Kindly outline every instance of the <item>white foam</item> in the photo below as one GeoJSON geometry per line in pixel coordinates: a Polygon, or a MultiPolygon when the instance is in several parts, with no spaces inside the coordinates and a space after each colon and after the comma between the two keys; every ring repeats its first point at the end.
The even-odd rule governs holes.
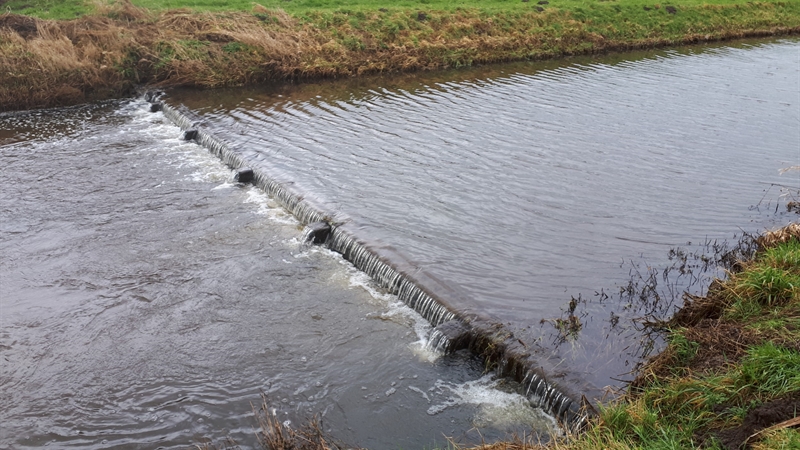
{"type": "MultiPolygon", "coordinates": [[[[142,100],[134,102],[136,119],[151,124],[148,131],[162,139],[165,146],[176,155],[179,167],[189,166],[195,169],[189,177],[192,181],[220,183],[213,190],[228,189],[235,185],[232,181],[232,171],[204,148],[194,142],[180,140],[181,129],[164,118],[162,114],[155,114],[148,111],[149,104],[142,100]]],[[[363,289],[385,310],[377,313],[377,317],[410,326],[417,336],[417,340],[409,345],[412,351],[423,360],[434,361],[442,354],[428,348],[427,341],[431,328],[428,321],[393,295],[380,288],[369,276],[356,268],[339,254],[324,248],[315,246],[294,255],[295,258],[303,258],[308,256],[310,252],[324,251],[339,261],[345,269],[345,275],[349,286],[363,289]]],[[[244,202],[256,205],[255,213],[266,217],[280,224],[294,226],[299,226],[297,219],[280,206],[261,189],[252,186],[247,189],[244,202]]],[[[296,237],[286,242],[289,246],[301,247],[299,241],[296,237]]],[[[282,263],[291,264],[293,262],[284,259],[282,263]]]]}
{"type": "MultiPolygon", "coordinates": [[[[219,159],[212,155],[204,148],[191,141],[182,141],[181,136],[181,129],[170,122],[162,114],[149,112],[146,108],[150,105],[143,100],[133,102],[134,109],[131,113],[133,121],[148,124],[145,132],[161,141],[159,146],[147,148],[147,151],[167,151],[174,159],[174,163],[177,168],[189,168],[193,171],[186,176],[183,181],[220,183],[223,188],[231,179],[232,173],[219,159]]],[[[120,130],[121,134],[127,133],[127,130],[120,130]]]]}
{"type": "Polygon", "coordinates": [[[368,315],[367,318],[377,318],[383,320],[388,320],[409,327],[414,330],[417,340],[409,344],[410,350],[422,360],[432,362],[441,357],[442,353],[428,348],[427,339],[432,328],[429,322],[413,309],[409,307],[392,294],[383,289],[371,278],[365,273],[359,270],[348,261],[343,258],[341,254],[320,246],[313,246],[296,255],[295,258],[305,257],[314,252],[319,252],[323,253],[339,262],[344,271],[335,273],[331,277],[331,281],[335,283],[345,282],[349,287],[362,289],[370,295],[374,305],[382,309],[368,315]]]}
{"type": "Polygon", "coordinates": [[[346,263],[345,266],[349,276],[349,286],[363,289],[369,293],[372,298],[378,301],[385,306],[389,306],[394,301],[396,301],[396,297],[384,291],[379,289],[372,279],[365,273],[360,271],[342,258],[342,261],[346,263]]]}
{"type": "Polygon", "coordinates": [[[255,204],[257,208],[255,214],[263,215],[278,223],[286,225],[298,226],[300,222],[284,209],[278,205],[262,190],[256,187],[251,187],[247,190],[245,202],[255,204]]]}
{"type": "Polygon", "coordinates": [[[365,273],[360,271],[347,261],[350,271],[349,283],[351,287],[359,287],[365,290],[375,299],[379,301],[386,310],[378,314],[379,318],[411,326],[419,340],[411,343],[410,347],[415,354],[424,360],[432,362],[440,357],[441,353],[428,349],[427,339],[432,328],[429,322],[417,312],[399,300],[397,296],[389,293],[378,287],[374,281],[365,273]]]}
{"type": "Polygon", "coordinates": [[[431,400],[427,393],[421,389],[414,386],[408,386],[408,389],[418,393],[429,403],[431,403],[431,400]]]}
{"type": "Polygon", "coordinates": [[[115,114],[132,116],[134,122],[145,123],[161,123],[170,122],[160,113],[154,113],[150,111],[150,103],[146,102],[143,98],[132,101],[127,109],[125,108],[115,111],[115,114]]]}
{"type": "Polygon", "coordinates": [[[182,152],[177,154],[179,161],[179,167],[189,167],[195,170],[187,176],[187,181],[218,183],[222,185],[229,183],[231,176],[231,171],[215,157],[211,155],[203,148],[195,144],[189,143],[181,143],[174,149],[182,152]]]}
{"type": "Polygon", "coordinates": [[[211,189],[214,190],[222,190],[229,189],[235,186],[235,184],[230,182],[223,182],[223,183],[211,189]]]}
{"type": "Polygon", "coordinates": [[[492,374],[488,374],[479,379],[458,384],[440,380],[436,382],[431,390],[433,396],[440,399],[427,410],[428,415],[436,415],[450,408],[465,405],[471,405],[477,408],[472,424],[478,427],[485,427],[489,426],[500,429],[518,426],[528,426],[533,423],[544,424],[551,433],[557,433],[559,428],[555,419],[545,413],[539,408],[533,408],[530,403],[523,395],[513,392],[509,392],[499,389],[501,381],[492,374]]]}

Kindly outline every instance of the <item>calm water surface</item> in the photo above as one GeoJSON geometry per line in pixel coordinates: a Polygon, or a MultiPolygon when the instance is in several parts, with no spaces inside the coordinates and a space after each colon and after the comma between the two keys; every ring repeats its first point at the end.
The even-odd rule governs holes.
{"type": "MultiPolygon", "coordinates": [[[[680,246],[698,252],[697,243],[729,239],[742,231],[754,232],[792,220],[785,212],[786,195],[800,186],[797,172],[781,175],[778,170],[800,163],[800,40],[786,39],[541,63],[514,64],[454,73],[324,84],[306,87],[172,93],[171,97],[199,115],[200,124],[241,152],[249,161],[280,179],[288,180],[335,214],[335,219],[359,228],[360,236],[369,242],[396,248],[418,269],[452,285],[460,293],[458,309],[484,311],[504,323],[538,353],[543,367],[571,391],[600,395],[606,385],[617,386],[645,350],[630,321],[644,314],[614,296],[635,274],[669,265],[668,250],[680,246]],[[579,306],[583,324],[578,335],[562,340],[552,324],[563,316],[571,297],[594,300],[579,306]]],[[[686,279],[661,282],[657,289],[681,292],[686,279]]]]}
{"type": "Polygon", "coordinates": [[[299,225],[257,190],[231,182],[233,174],[203,148],[179,140],[180,131],[159,114],[151,114],[142,100],[0,118],[0,255],[0,449],[55,448],[187,448],[192,444],[230,436],[246,448],[255,448],[253,408],[264,391],[281,419],[297,424],[314,414],[321,415],[325,428],[342,441],[371,448],[424,448],[451,436],[466,442],[481,439],[473,427],[491,437],[532,426],[545,434],[553,422],[514,393],[515,386],[483,375],[481,364],[465,354],[443,357],[423,351],[418,343],[427,326],[419,316],[378,291],[345,261],[325,251],[298,246],[299,225]]]}

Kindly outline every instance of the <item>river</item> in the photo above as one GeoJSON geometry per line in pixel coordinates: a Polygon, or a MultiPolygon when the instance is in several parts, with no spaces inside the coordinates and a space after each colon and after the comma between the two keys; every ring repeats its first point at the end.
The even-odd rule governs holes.
{"type": "Polygon", "coordinates": [[[716,244],[792,220],[784,205],[797,195],[798,172],[779,173],[800,160],[800,51],[795,38],[527,63],[382,79],[323,83],[305,86],[173,93],[170,98],[198,115],[200,124],[251,162],[334,213],[333,221],[347,224],[364,241],[396,251],[411,269],[442,281],[438,286],[460,311],[488,313],[538,353],[542,366],[574,391],[600,397],[607,386],[617,386],[653,342],[636,331],[643,316],[665,317],[681,304],[680,294],[687,286],[701,292],[712,273],[662,277],[662,270],[676,263],[675,254],[702,255],[716,244]],[[564,336],[557,328],[573,297],[579,301],[574,315],[582,320],[578,336],[564,336]],[[624,291],[630,286],[647,290],[651,280],[662,304],[640,306],[624,291]]]}
{"type": "Polygon", "coordinates": [[[419,347],[429,325],[413,311],[378,291],[365,276],[330,251],[300,247],[300,225],[254,187],[233,183],[233,173],[203,148],[180,140],[180,130],[159,114],[151,114],[145,101],[137,100],[2,118],[2,197],[0,201],[2,298],[0,305],[0,448],[180,448],[229,436],[246,448],[255,446],[252,404],[258,406],[262,390],[282,419],[297,425],[316,414],[337,439],[371,448],[432,446],[449,436],[473,442],[480,438],[471,428],[496,436],[537,423],[541,432],[552,428],[552,420],[529,406],[510,383],[483,375],[480,362],[465,354],[442,357],[419,347]]]}
{"type": "MultiPolygon", "coordinates": [[[[0,448],[180,448],[229,435],[247,448],[254,446],[252,408],[264,391],[279,415],[295,425],[314,414],[322,415],[324,428],[343,441],[370,448],[419,448],[445,443],[445,435],[469,443],[523,429],[546,435],[553,420],[526,404],[513,383],[483,374],[482,363],[467,353],[443,356],[422,348],[429,325],[331,251],[299,245],[301,226],[259,190],[233,182],[233,173],[201,147],[179,139],[181,131],[138,99],[51,111],[1,116],[0,292],[0,448]]],[[[780,169],[800,163],[800,40],[786,39],[477,68],[463,71],[233,90],[171,92],[168,97],[203,118],[202,126],[241,152],[254,166],[287,181],[356,229],[363,240],[393,248],[415,267],[458,292],[460,309],[485,311],[541,353],[544,367],[571,390],[597,395],[618,385],[643,352],[636,322],[642,312],[614,293],[631,282],[631,274],[670,265],[669,249],[704,250],[702,243],[778,225],[797,217],[784,211],[800,184],[797,173],[779,174],[780,169]],[[555,326],[573,298],[579,298],[580,332],[564,338],[555,326]]]]}

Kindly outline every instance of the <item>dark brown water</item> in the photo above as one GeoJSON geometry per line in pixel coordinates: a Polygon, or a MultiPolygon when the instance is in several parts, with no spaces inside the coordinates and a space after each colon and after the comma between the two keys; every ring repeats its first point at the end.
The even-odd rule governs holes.
{"type": "MultiPolygon", "coordinates": [[[[616,386],[650,345],[636,329],[645,312],[618,294],[631,280],[670,265],[669,249],[704,250],[697,244],[732,239],[743,231],[754,232],[792,220],[785,212],[786,196],[800,188],[797,172],[780,176],[780,169],[800,163],[800,42],[790,39],[549,62],[506,65],[464,72],[325,84],[305,87],[171,93],[171,101],[182,103],[201,116],[201,125],[241,153],[247,160],[336,212],[335,221],[351,222],[365,241],[395,248],[418,270],[452,285],[461,293],[457,308],[487,312],[540,352],[544,369],[569,390],[600,396],[605,386],[616,386]],[[573,297],[578,298],[582,327],[576,335],[561,339],[555,325],[573,297]]],[[[707,281],[696,282],[694,275],[662,279],[656,288],[666,300],[653,314],[663,317],[673,310],[669,301],[690,285],[701,290],[707,281]]]]}

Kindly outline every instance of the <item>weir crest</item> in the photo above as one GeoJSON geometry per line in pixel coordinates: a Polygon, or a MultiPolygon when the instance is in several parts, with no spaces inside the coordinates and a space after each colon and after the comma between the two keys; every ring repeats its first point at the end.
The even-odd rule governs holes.
{"type": "MultiPolygon", "coordinates": [[[[528,399],[534,407],[540,407],[553,416],[565,427],[574,431],[583,428],[588,417],[587,409],[553,383],[547,381],[544,373],[533,365],[529,353],[521,349],[513,335],[495,323],[490,323],[474,315],[465,314],[453,309],[429,290],[417,277],[399,268],[399,264],[359,239],[345,224],[334,223],[331,213],[307,200],[301,192],[297,192],[287,183],[282,183],[263,171],[250,167],[242,157],[225,143],[206,131],[194,120],[189,117],[189,112],[164,102],[158,94],[144,93],[144,99],[151,103],[150,111],[163,113],[166,118],[184,131],[184,138],[194,141],[207,149],[233,170],[248,168],[252,170],[252,183],[262,189],[279,203],[304,225],[324,223],[330,226],[320,243],[340,254],[385,289],[421,315],[434,327],[428,337],[428,346],[432,349],[447,353],[467,348],[484,359],[488,367],[493,365],[498,376],[512,378],[521,383],[528,399]]],[[[307,226],[303,237],[304,241],[314,234],[307,226]]]]}

